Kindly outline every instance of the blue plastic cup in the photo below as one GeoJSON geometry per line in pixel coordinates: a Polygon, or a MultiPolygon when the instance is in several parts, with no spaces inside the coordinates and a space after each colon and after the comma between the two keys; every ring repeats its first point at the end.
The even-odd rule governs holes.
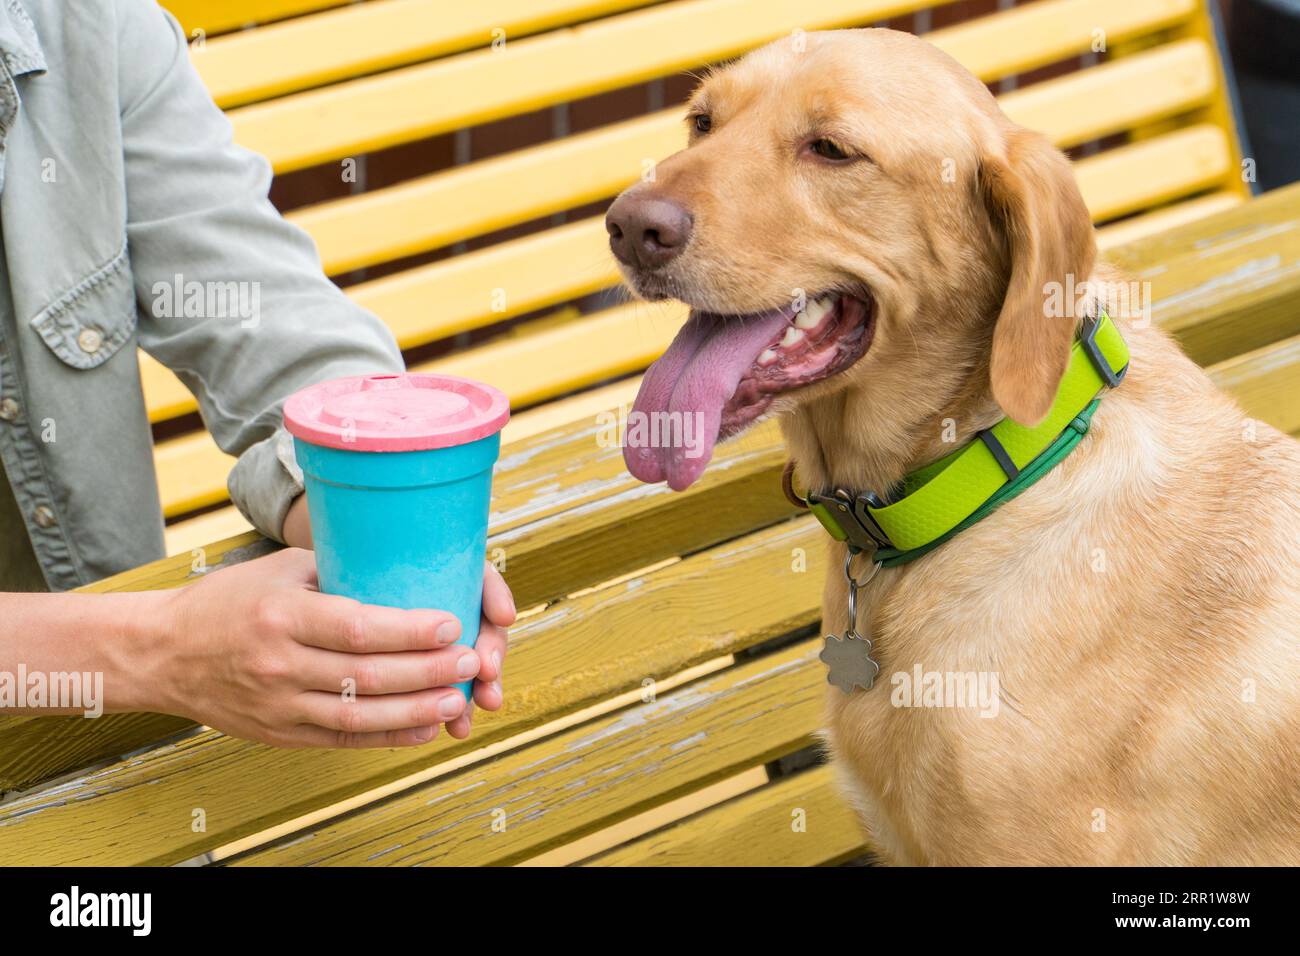
{"type": "MultiPolygon", "coordinates": [[[[450,612],[461,622],[460,644],[473,647],[479,630],[492,471],[499,454],[500,430],[509,418],[508,399],[492,386],[450,376],[409,374],[354,377],[329,381],[300,390],[286,402],[284,415],[303,473],[321,590],[367,603],[407,609],[426,608],[450,612]]],[[[455,685],[469,699],[472,682],[455,685]]]]}

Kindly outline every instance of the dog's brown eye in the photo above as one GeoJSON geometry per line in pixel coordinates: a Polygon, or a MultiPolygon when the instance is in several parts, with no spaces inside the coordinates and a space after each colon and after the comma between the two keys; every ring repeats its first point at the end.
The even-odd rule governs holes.
{"type": "Polygon", "coordinates": [[[708,133],[712,127],[712,122],[711,117],[707,114],[696,114],[694,118],[694,127],[697,132],[703,134],[708,133]]]}
{"type": "Polygon", "coordinates": [[[817,155],[827,160],[840,161],[848,159],[850,155],[832,140],[827,138],[821,138],[810,144],[811,150],[817,155]]]}

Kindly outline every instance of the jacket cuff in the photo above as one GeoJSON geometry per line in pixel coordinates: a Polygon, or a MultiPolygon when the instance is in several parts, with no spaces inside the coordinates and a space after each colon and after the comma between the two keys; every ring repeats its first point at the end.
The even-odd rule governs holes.
{"type": "Polygon", "coordinates": [[[238,459],[228,478],[228,489],[232,500],[244,517],[261,533],[284,544],[283,532],[284,521],[291,504],[304,490],[302,472],[296,461],[292,436],[281,426],[273,435],[249,447],[238,459]]]}

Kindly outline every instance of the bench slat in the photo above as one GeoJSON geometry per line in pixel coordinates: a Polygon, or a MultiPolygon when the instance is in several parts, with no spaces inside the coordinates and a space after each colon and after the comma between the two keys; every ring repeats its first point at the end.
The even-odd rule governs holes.
{"type": "Polygon", "coordinates": [[[488,325],[617,285],[621,277],[609,249],[603,217],[597,216],[395,275],[362,283],[347,289],[354,302],[383,317],[403,348],[410,348],[488,325]],[[430,315],[430,302],[437,302],[437,314],[430,315]]]}
{"type": "Polygon", "coordinates": [[[746,769],[768,762],[811,743],[822,716],[826,682],[818,656],[821,640],[807,641],[660,695],[657,699],[568,730],[450,776],[417,787],[391,799],[232,860],[233,865],[436,865],[511,865],[746,769]]]}
{"type": "Polygon", "coordinates": [[[213,97],[223,109],[493,43],[496,30],[503,30],[506,43],[518,36],[651,4],[654,0],[482,0],[469,4],[432,3],[428,0],[372,0],[366,3],[218,39],[194,51],[193,62],[213,97]]]}
{"type": "Polygon", "coordinates": [[[810,30],[864,23],[931,5],[923,0],[806,0],[795,9],[783,0],[680,0],[575,28],[516,41],[499,50],[477,51],[233,110],[230,114],[238,142],[267,156],[278,173],[416,140],[652,79],[734,55],[796,29],[810,30]]]}
{"type": "Polygon", "coordinates": [[[135,713],[95,719],[76,716],[0,717],[0,797],[10,791],[22,790],[75,769],[113,758],[193,728],[193,721],[167,715],[135,713]]]}
{"type": "MultiPolygon", "coordinates": [[[[347,293],[357,304],[382,316],[403,349],[409,348],[533,311],[617,284],[618,273],[608,249],[602,219],[593,218],[349,288],[347,293]]],[[[196,410],[192,394],[170,370],[143,352],[140,356],[141,377],[151,420],[160,421],[196,410]]]]}
{"type": "Polygon", "coordinates": [[[437,371],[487,381],[505,389],[514,405],[535,403],[595,382],[644,369],[665,351],[689,313],[681,303],[649,303],[637,301],[534,333],[513,337],[416,366],[416,371],[437,371]]]}
{"type": "MultiPolygon", "coordinates": [[[[518,41],[498,51],[473,52],[231,111],[238,142],[267,156],[278,173],[318,164],[632,84],[729,57],[795,29],[817,29],[867,23],[932,5],[921,0],[806,0],[796,10],[777,0],[681,0],[576,29],[518,41]]],[[[1181,22],[1195,11],[1196,0],[1043,0],[1026,8],[1018,8],[930,34],[929,38],[987,81],[1090,50],[1093,29],[1102,29],[1113,43],[1181,22]],[[1015,43],[1006,43],[1008,27],[1015,28],[1015,43]]]]}
{"type": "Polygon", "coordinates": [[[1205,102],[1215,88],[1214,55],[1205,42],[1191,38],[1118,59],[1053,80],[1003,94],[999,99],[1000,106],[1013,121],[1048,135],[1058,147],[1067,148],[1187,111],[1205,102]]]}
{"type": "Polygon", "coordinates": [[[1218,363],[1207,370],[1217,385],[1234,396],[1247,414],[1260,421],[1264,421],[1286,433],[1300,432],[1300,334],[1291,338],[1218,363]]]}
{"type": "Polygon", "coordinates": [[[1106,256],[1119,247],[1241,205],[1245,200],[1240,194],[1227,191],[1219,191],[1169,205],[1100,227],[1097,236],[1099,250],[1106,256]]]}
{"type": "Polygon", "coordinates": [[[37,793],[0,805],[0,838],[9,864],[173,864],[379,787],[459,754],[483,747],[620,693],[639,688],[643,677],[660,678],[813,624],[817,618],[826,548],[820,528],[811,518],[800,518],[554,605],[521,621],[511,632],[511,706],[498,714],[479,714],[473,741],[441,741],[435,748],[364,751],[284,751],[232,739],[209,731],[89,774],[50,793],[37,793]],[[196,806],[206,810],[207,833],[192,833],[185,823],[196,806]],[[792,548],[807,549],[807,573],[791,574],[792,548]],[[746,583],[765,580],[761,593],[751,593],[746,583]]]}
{"type": "Polygon", "coordinates": [[[1227,174],[1231,166],[1230,146],[1226,134],[1218,126],[1203,124],[1182,129],[1151,139],[1143,140],[1076,162],[1078,182],[1095,220],[1105,221],[1157,204],[1186,196],[1219,183],[1227,174]]]}
{"type": "Polygon", "coordinates": [[[801,867],[834,864],[863,855],[868,848],[856,818],[835,786],[832,768],[821,766],[772,783],[664,829],[625,844],[583,863],[598,866],[762,866],[801,867]],[[794,812],[800,809],[806,822],[806,832],[793,829],[794,812]]]}
{"type": "Polygon", "coordinates": [[[326,272],[332,275],[430,250],[612,196],[639,177],[648,162],[661,159],[684,147],[686,139],[682,108],[671,108],[639,118],[414,179],[393,186],[292,211],[286,218],[305,229],[315,240],[326,272]]]}
{"type": "Polygon", "coordinates": [[[221,451],[207,431],[200,431],[159,442],[155,447],[155,467],[165,516],[180,514],[217,504],[228,499],[226,480],[235,459],[221,451]]]}
{"type": "MultiPolygon", "coordinates": [[[[387,188],[290,212],[288,218],[309,232],[317,244],[326,271],[333,274],[417,253],[613,195],[641,175],[646,162],[667,156],[686,145],[679,107],[480,162],[422,177],[387,188]]],[[[1202,40],[1184,40],[1003,95],[999,100],[1011,119],[1045,133],[1061,146],[1069,146],[1192,109],[1203,103],[1215,86],[1211,50],[1202,40]]],[[[1008,32],[1002,42],[1014,46],[1014,34],[1008,32]]]]}
{"type": "Polygon", "coordinates": [[[1109,258],[1135,279],[1152,283],[1153,320],[1172,333],[1191,357],[1206,366],[1300,333],[1300,254],[1300,185],[1289,186],[1223,212],[1106,252],[1109,258]]]}
{"type": "Polygon", "coordinates": [[[1197,0],[1143,0],[1134,3],[1123,0],[1040,0],[929,33],[924,38],[944,50],[986,82],[1045,66],[1090,51],[1099,30],[1109,46],[1182,23],[1196,11],[1197,0]],[[1007,42],[1009,32],[1016,40],[1007,42]]]}
{"type": "Polygon", "coordinates": [[[219,4],[208,0],[165,0],[162,5],[175,15],[189,34],[200,29],[208,33],[216,33],[238,29],[250,23],[265,23],[348,4],[351,0],[223,0],[219,4]]]}

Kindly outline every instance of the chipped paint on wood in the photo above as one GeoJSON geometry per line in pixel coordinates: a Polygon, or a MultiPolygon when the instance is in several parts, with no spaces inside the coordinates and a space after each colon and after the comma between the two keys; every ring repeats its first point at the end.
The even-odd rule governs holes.
{"type": "Polygon", "coordinates": [[[571,729],[485,764],[465,769],[459,777],[489,784],[476,798],[433,800],[430,793],[466,790],[456,777],[434,781],[354,815],[318,827],[313,841],[263,848],[232,862],[236,865],[382,863],[396,865],[508,864],[572,838],[576,832],[593,830],[660,803],[806,743],[819,721],[825,689],[815,640],[724,671],[597,722],[595,726],[571,729]],[[505,829],[495,833],[490,824],[504,813],[505,829]],[[401,853],[389,849],[400,842],[401,853]]]}

